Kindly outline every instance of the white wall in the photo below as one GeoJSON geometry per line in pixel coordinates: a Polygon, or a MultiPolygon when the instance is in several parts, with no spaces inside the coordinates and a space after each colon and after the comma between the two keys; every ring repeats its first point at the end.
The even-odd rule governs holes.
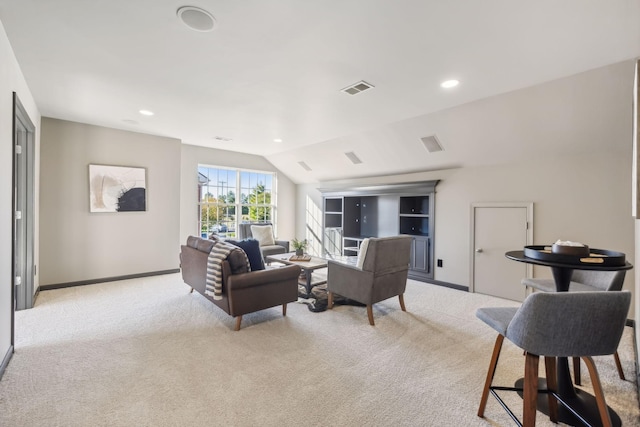
{"type": "Polygon", "coordinates": [[[40,234],[40,285],[56,284],[160,271],[178,268],[180,197],[180,156],[181,144],[179,140],[47,118],[42,118],[41,167],[41,205],[40,234]],[[89,213],[88,164],[146,167],[147,191],[147,212],[89,213]]]}
{"type": "MultiPolygon", "coordinates": [[[[425,116],[422,120],[447,122],[451,128],[465,128],[472,122],[480,142],[493,135],[509,130],[511,144],[527,144],[527,157],[500,164],[407,174],[300,185],[298,189],[297,217],[305,219],[311,230],[319,220],[308,216],[310,202],[321,213],[321,196],[315,188],[322,187],[396,183],[439,179],[436,195],[435,259],[443,259],[444,267],[435,269],[435,279],[469,287],[472,251],[470,247],[470,205],[475,202],[534,202],[534,244],[549,244],[558,239],[580,241],[594,248],[610,249],[625,252],[630,263],[635,260],[634,223],[630,215],[631,203],[632,112],[633,60],[582,74],[482,100],[425,116]],[[531,140],[531,129],[545,129],[536,135],[544,134],[556,144],[560,144],[559,150],[549,151],[549,140],[539,141],[531,140]],[[533,110],[553,112],[547,120],[532,120],[526,112],[533,110]],[[597,132],[585,132],[593,123],[597,123],[597,132]],[[556,116],[568,118],[559,121],[556,116]]],[[[533,272],[535,277],[551,277],[549,269],[537,266],[533,272]]],[[[634,289],[634,273],[628,273],[625,282],[625,289],[634,289]]],[[[457,148],[457,138],[452,134],[447,138],[448,150],[457,148]]],[[[308,232],[305,223],[298,223],[297,233],[302,234],[308,232]]],[[[465,133],[465,140],[474,137],[465,133]]],[[[635,316],[633,306],[629,316],[635,316]]]]}
{"type": "MultiPolygon", "coordinates": [[[[40,135],[40,115],[11,48],[2,23],[0,23],[0,206],[4,207],[0,211],[0,363],[4,358],[11,346],[11,318],[12,310],[11,287],[12,219],[11,211],[12,201],[12,144],[13,92],[16,92],[36,129],[35,141],[36,151],[36,183],[38,178],[38,171],[40,135]]],[[[36,202],[35,206],[37,223],[38,201],[37,203],[38,188],[36,187],[36,202]]],[[[38,243],[36,224],[36,251],[38,243]]],[[[37,276],[34,285],[37,286],[37,276]]]]}
{"type": "Polygon", "coordinates": [[[291,240],[294,236],[296,221],[295,211],[296,201],[295,185],[262,156],[253,155],[216,149],[212,149],[191,145],[182,145],[181,175],[181,203],[180,241],[184,243],[189,235],[199,235],[197,224],[197,204],[198,200],[197,185],[197,168],[199,164],[273,172],[277,172],[277,216],[276,227],[277,237],[284,240],[291,240]]]}
{"type": "MultiPolygon", "coordinates": [[[[534,244],[549,244],[558,239],[580,241],[592,247],[622,251],[632,263],[635,257],[634,238],[634,222],[630,215],[631,171],[630,154],[602,154],[530,159],[521,163],[488,167],[466,168],[330,183],[299,185],[298,198],[301,202],[308,198],[316,203],[321,212],[321,195],[316,188],[329,186],[381,184],[441,179],[436,188],[435,243],[435,258],[443,260],[444,267],[435,269],[435,280],[466,286],[470,285],[470,263],[473,252],[470,246],[470,205],[475,202],[534,202],[534,244]]],[[[543,267],[536,267],[533,275],[537,277],[551,277],[550,271],[543,267]]],[[[624,287],[632,291],[634,273],[628,273],[624,287]]],[[[297,214],[302,215],[308,208],[299,201],[297,214]]],[[[298,227],[298,233],[304,233],[304,223],[298,227]]]]}

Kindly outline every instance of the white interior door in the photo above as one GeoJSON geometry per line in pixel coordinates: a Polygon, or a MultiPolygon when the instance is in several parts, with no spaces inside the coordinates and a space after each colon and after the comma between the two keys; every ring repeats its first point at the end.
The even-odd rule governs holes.
{"type": "Polygon", "coordinates": [[[472,210],[472,223],[473,235],[472,248],[473,252],[472,285],[472,291],[522,302],[525,297],[525,287],[520,284],[522,278],[530,276],[530,269],[528,264],[510,260],[505,257],[506,252],[514,250],[522,250],[532,240],[532,204],[495,204],[491,205],[473,205],[472,210]]]}

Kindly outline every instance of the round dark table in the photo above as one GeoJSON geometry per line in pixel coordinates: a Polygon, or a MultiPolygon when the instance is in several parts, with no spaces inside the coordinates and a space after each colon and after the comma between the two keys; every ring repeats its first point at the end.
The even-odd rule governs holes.
{"type": "MultiPolygon", "coordinates": [[[[601,421],[596,401],[594,396],[580,389],[574,387],[570,374],[568,358],[564,357],[557,357],[557,375],[558,395],[575,411],[591,425],[596,426],[601,426],[601,421]]],[[[595,263],[572,262],[558,262],[527,257],[522,250],[506,252],[505,256],[512,260],[537,265],[546,266],[551,268],[557,292],[567,292],[574,269],[585,270],[610,271],[628,270],[634,267],[629,262],[625,261],[624,265],[603,265],[595,263]]],[[[558,405],[558,421],[574,426],[584,425],[576,416],[562,405],[558,405]]],[[[538,409],[548,415],[548,402],[546,394],[540,394],[538,401],[538,409]]],[[[618,415],[609,407],[612,422],[613,426],[621,426],[621,421],[618,415]]],[[[523,384],[523,379],[516,381],[516,387],[521,388],[523,384]]],[[[540,380],[541,388],[546,388],[546,382],[540,380]]]]}

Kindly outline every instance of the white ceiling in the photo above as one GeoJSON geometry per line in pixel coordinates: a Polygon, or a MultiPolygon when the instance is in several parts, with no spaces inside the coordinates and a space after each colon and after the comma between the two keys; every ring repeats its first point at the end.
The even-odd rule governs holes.
{"type": "Polygon", "coordinates": [[[175,13],[185,0],[0,0],[0,17],[29,86],[43,116],[177,138],[184,143],[262,155],[296,182],[303,182],[434,169],[488,162],[479,155],[463,157],[469,137],[438,134],[446,150],[437,156],[422,149],[417,159],[414,146],[434,129],[422,123],[421,117],[438,118],[439,111],[640,56],[640,0],[545,0],[535,1],[501,0],[323,0],[199,0],[187,4],[204,8],[215,16],[218,26],[212,33],[193,32],[181,23],[175,13]],[[353,97],[339,90],[363,79],[376,87],[353,97]],[[353,150],[365,163],[354,167],[342,153],[353,150]],[[438,85],[450,77],[462,81],[458,87],[447,91],[438,85]],[[151,118],[138,114],[140,108],[156,112],[151,118]],[[314,171],[306,172],[296,162],[305,161],[314,171]],[[228,143],[215,140],[216,136],[234,139],[228,143]]]}

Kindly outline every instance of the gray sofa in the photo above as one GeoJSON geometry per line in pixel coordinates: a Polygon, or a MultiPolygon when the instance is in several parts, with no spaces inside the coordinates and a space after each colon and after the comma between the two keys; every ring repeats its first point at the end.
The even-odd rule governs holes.
{"type": "Polygon", "coordinates": [[[286,315],[286,309],[287,303],[297,301],[298,293],[298,277],[301,271],[300,266],[292,265],[279,268],[247,272],[247,268],[237,264],[232,266],[228,259],[222,262],[222,300],[216,300],[205,293],[208,255],[215,241],[193,236],[189,236],[185,245],[181,245],[180,262],[183,281],[197,291],[214,304],[236,319],[235,331],[239,330],[243,315],[249,313],[279,305],[283,305],[283,315],[286,315]]]}
{"type": "MultiPolygon", "coordinates": [[[[277,240],[274,236],[274,245],[261,245],[260,248],[264,259],[265,258],[270,255],[285,253],[289,253],[289,241],[277,240]]],[[[252,233],[251,226],[269,226],[273,227],[272,223],[268,222],[247,222],[239,224],[238,237],[241,239],[248,239],[255,238],[252,233]]]]}

